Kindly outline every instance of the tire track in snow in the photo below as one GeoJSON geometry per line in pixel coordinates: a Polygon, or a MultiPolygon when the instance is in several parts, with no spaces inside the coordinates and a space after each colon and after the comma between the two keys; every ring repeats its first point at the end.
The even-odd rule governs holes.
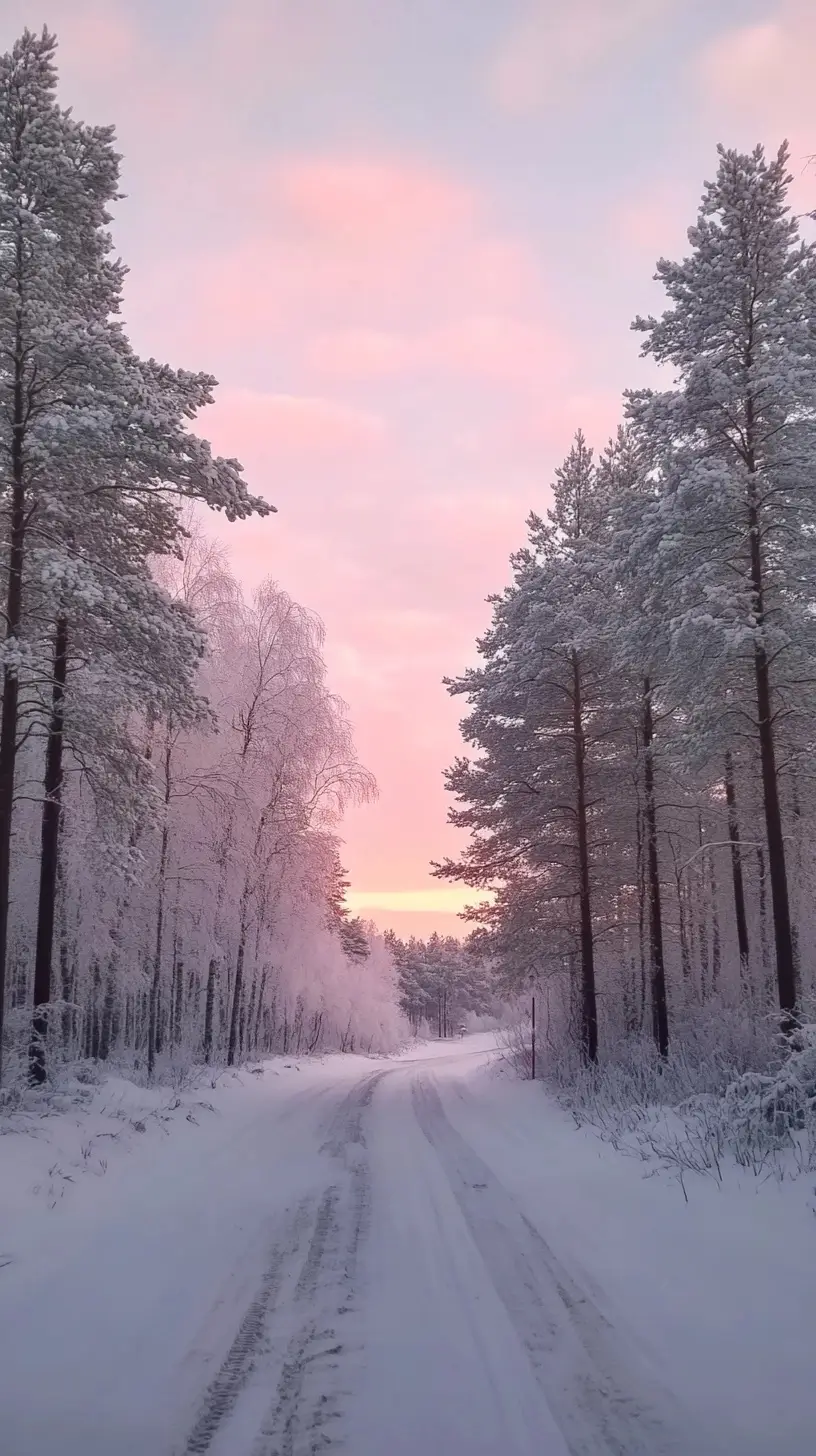
{"type": "Polygon", "coordinates": [[[331,1122],[321,1151],[342,1163],[345,1175],[342,1188],[332,1188],[322,1227],[319,1218],[320,1238],[310,1251],[294,1296],[294,1304],[309,1310],[308,1315],[290,1339],[268,1416],[253,1447],[252,1456],[316,1456],[334,1443],[327,1427],[342,1418],[342,1393],[336,1377],[349,1344],[338,1337],[337,1323],[353,1311],[359,1252],[370,1221],[370,1173],[363,1130],[363,1118],[384,1071],[373,1074],[344,1098],[331,1122]]]}
{"type": "Polygon", "coordinates": [[[229,1351],[206,1391],[182,1456],[205,1456],[215,1447],[236,1456],[251,1450],[251,1456],[309,1456],[333,1444],[326,1428],[342,1414],[336,1374],[348,1343],[338,1337],[337,1323],[354,1310],[358,1257],[370,1218],[370,1177],[362,1121],[384,1071],[378,1071],[345,1095],[328,1121],[320,1152],[338,1164],[321,1196],[303,1199],[271,1254],[262,1279],[245,1312],[229,1351]],[[266,1416],[247,1434],[246,1406],[257,1402],[260,1387],[265,1394],[266,1416]]]}
{"type": "Polygon", "coordinates": [[[273,1249],[260,1285],[247,1308],[231,1346],[218,1372],[207,1388],[200,1410],[184,1448],[184,1456],[201,1456],[209,1450],[219,1429],[232,1411],[252,1371],[256,1354],[264,1340],[267,1322],[283,1282],[287,1265],[296,1254],[309,1220],[311,1199],[304,1199],[298,1207],[287,1236],[273,1249]]]}
{"type": "Polygon", "coordinates": [[[657,1414],[669,1408],[673,1429],[680,1429],[669,1394],[653,1389],[647,1376],[639,1376],[621,1354],[621,1335],[568,1272],[537,1229],[521,1212],[491,1171],[449,1122],[436,1089],[421,1080],[412,1089],[413,1104],[421,1130],[438,1155],[469,1230],[493,1284],[528,1355],[572,1456],[682,1456],[698,1446],[680,1443],[657,1414]]]}

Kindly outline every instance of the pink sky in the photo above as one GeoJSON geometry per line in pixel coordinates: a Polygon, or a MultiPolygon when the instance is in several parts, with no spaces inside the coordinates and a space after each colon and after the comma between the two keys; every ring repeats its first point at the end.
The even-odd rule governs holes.
{"type": "Polygon", "coordinates": [[[4,49],[24,25],[48,24],[61,38],[62,97],[87,121],[115,121],[125,165],[115,239],[130,267],[125,312],[136,347],[170,362],[211,370],[221,381],[217,404],[199,425],[220,450],[243,460],[250,485],[278,505],[277,517],[222,530],[247,588],[270,574],[326,620],[330,685],[348,701],[362,758],[379,779],[380,801],[348,816],[346,856],[357,910],[404,932],[455,929],[458,891],[431,880],[428,861],[456,850],[441,774],[458,750],[459,703],[448,698],[440,679],[465,667],[489,615],[484,598],[503,585],[529,509],[546,507],[548,481],[579,425],[600,448],[618,420],[620,391],[644,378],[629,320],[660,303],[650,275],[657,255],[679,253],[718,140],[744,147],[791,138],[798,207],[816,205],[816,176],[805,161],[816,149],[816,6],[803,0],[435,0],[0,0],[4,49]]]}

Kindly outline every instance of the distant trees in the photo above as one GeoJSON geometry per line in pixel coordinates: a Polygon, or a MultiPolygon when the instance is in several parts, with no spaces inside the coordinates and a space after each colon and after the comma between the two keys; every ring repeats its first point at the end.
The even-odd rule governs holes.
{"type": "Polygon", "coordinates": [[[441,1039],[455,1034],[459,1025],[469,1016],[498,1018],[503,1008],[496,989],[493,967],[477,948],[455,938],[434,934],[426,940],[413,937],[403,940],[388,932],[386,942],[393,955],[398,977],[400,1005],[414,1035],[424,1029],[441,1039]]]}
{"type": "Polygon", "coordinates": [[[806,828],[816,809],[810,779],[816,676],[816,494],[816,250],[802,241],[787,204],[787,153],[742,155],[720,148],[717,178],[706,187],[687,259],[657,265],[670,304],[660,319],[637,320],[646,352],[673,369],[673,387],[627,395],[627,422],[595,465],[580,433],[555,482],[547,524],[532,516],[528,547],[513,558],[513,585],[493,603],[493,626],[478,645],[483,665],[449,684],[471,704],[462,729],[475,754],[454,764],[448,783],[458,802],[450,817],[472,834],[464,854],[437,872],[495,892],[480,916],[482,941],[496,957],[508,986],[546,977],[563,990],[563,1016],[587,1062],[595,1059],[599,1037],[639,1034],[647,1023],[661,1057],[669,1051],[671,1019],[717,997],[762,1014],[772,994],[788,1032],[795,1026],[801,996],[814,990],[813,925],[809,894],[815,871],[806,828]]]}

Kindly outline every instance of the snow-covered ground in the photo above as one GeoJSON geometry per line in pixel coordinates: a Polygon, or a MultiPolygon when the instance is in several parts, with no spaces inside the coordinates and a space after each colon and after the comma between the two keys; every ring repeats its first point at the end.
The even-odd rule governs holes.
{"type": "Polygon", "coordinates": [[[113,1081],[52,1116],[15,1117],[0,1140],[0,1448],[5,1456],[297,1456],[335,1450],[355,1456],[564,1456],[629,1453],[633,1456],[808,1456],[816,1427],[813,1314],[816,1303],[816,1223],[809,1183],[686,1180],[687,1202],[675,1181],[615,1152],[573,1123],[536,1087],[500,1075],[490,1036],[478,1036],[379,1062],[353,1057],[282,1063],[172,1098],[113,1081]]]}

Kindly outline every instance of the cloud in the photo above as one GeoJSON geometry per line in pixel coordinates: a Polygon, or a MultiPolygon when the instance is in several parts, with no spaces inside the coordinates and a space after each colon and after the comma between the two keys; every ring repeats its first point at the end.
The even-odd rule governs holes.
{"type": "Polygon", "coordinates": [[[209,423],[227,420],[232,434],[262,446],[272,465],[277,461],[297,462],[306,466],[318,458],[365,454],[380,444],[386,432],[386,422],[376,413],[322,397],[267,393],[259,391],[230,389],[219,392],[217,407],[207,417],[209,423]]]}
{"type": "Polygon", "coordinates": [[[353,329],[320,335],[314,342],[308,358],[318,372],[339,379],[372,380],[411,374],[471,377],[529,387],[538,392],[540,381],[549,374],[555,357],[565,364],[568,352],[566,339],[545,323],[531,324],[507,314],[475,313],[465,315],[440,328],[402,334],[353,329]]]}
{"type": "Polygon", "coordinates": [[[350,51],[359,40],[359,30],[354,21],[353,8],[336,0],[222,0],[215,9],[201,6],[200,0],[192,0],[191,11],[195,12],[195,33],[203,63],[218,71],[218,86],[225,85],[232,94],[239,94],[245,105],[249,97],[274,98],[274,104],[302,96],[306,87],[312,90],[330,83],[350,51]]]}
{"type": "Polygon", "coordinates": [[[685,246],[687,229],[694,216],[701,189],[699,185],[693,198],[683,187],[656,183],[636,195],[615,204],[611,216],[611,230],[616,240],[626,249],[646,254],[651,261],[663,256],[673,256],[677,249],[685,246]]]}
{"type": "Polygon", "coordinates": [[[493,372],[483,361],[522,347],[528,354],[534,333],[549,311],[541,264],[530,244],[498,227],[487,197],[454,174],[401,154],[365,159],[328,154],[283,157],[265,162],[236,164],[221,179],[217,157],[212,163],[212,186],[201,202],[202,233],[194,251],[155,257],[128,284],[137,311],[208,355],[243,350],[247,340],[279,343],[295,335],[309,365],[319,363],[325,372],[358,378],[401,373],[413,363],[423,366],[430,350],[457,357],[466,373],[471,360],[481,374],[493,372]],[[225,226],[223,208],[216,206],[210,229],[207,199],[222,196],[222,184],[231,197],[230,226],[225,226]]]}
{"type": "Polygon", "coordinates": [[[761,140],[771,152],[786,138],[791,146],[792,197],[795,206],[812,209],[816,195],[816,175],[807,162],[816,150],[816,93],[813,80],[816,49],[816,9],[811,0],[779,0],[770,19],[761,23],[738,27],[720,35],[706,46],[698,57],[696,71],[708,125],[716,125],[724,142],[746,148],[761,140]]]}
{"type": "Polygon", "coordinates": [[[790,144],[791,198],[795,211],[811,211],[816,199],[816,171],[809,161],[816,148],[816,95],[814,91],[812,58],[816,50],[816,9],[810,0],[779,0],[768,5],[767,18],[720,31],[699,49],[683,76],[689,93],[682,98],[683,119],[675,156],[664,158],[660,171],[628,196],[614,199],[609,210],[609,235],[619,246],[622,261],[679,256],[687,252],[687,228],[696,218],[705,177],[711,177],[716,168],[715,141],[749,151],[760,141],[772,155],[786,137],[790,144]]]}
{"type": "Polygon", "coordinates": [[[54,7],[57,35],[59,43],[58,60],[60,69],[68,69],[74,82],[87,84],[101,74],[120,76],[143,50],[142,39],[131,14],[113,0],[80,0],[69,8],[70,22],[63,30],[59,23],[59,6],[54,7]]]}
{"type": "Polygon", "coordinates": [[[433,246],[439,238],[471,225],[477,210],[477,193],[461,181],[414,159],[380,159],[319,156],[289,159],[276,168],[275,179],[283,205],[297,222],[320,240],[335,247],[367,250],[402,246],[406,239],[411,246],[433,246]]]}
{"type": "Polygon", "coordinates": [[[511,112],[527,113],[560,99],[573,84],[592,75],[618,53],[637,44],[665,14],[673,0],[526,0],[520,20],[513,26],[493,58],[488,79],[490,93],[497,104],[511,112]]]}

